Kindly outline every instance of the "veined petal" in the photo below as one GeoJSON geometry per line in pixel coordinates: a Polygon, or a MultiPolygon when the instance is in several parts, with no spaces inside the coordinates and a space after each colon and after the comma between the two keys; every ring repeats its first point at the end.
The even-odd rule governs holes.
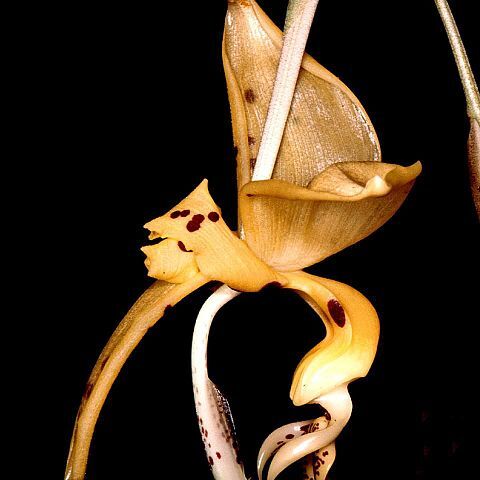
{"type": "Polygon", "coordinates": [[[199,273],[184,284],[177,285],[160,281],[155,282],[136,302],[118,326],[101,353],[89,378],[77,416],[71,442],[65,477],[66,480],[83,480],[87,464],[89,449],[95,426],[98,416],[112,385],[126,361],[145,334],[164,314],[166,309],[173,306],[189,294],[209,281],[199,273]]]}
{"type": "Polygon", "coordinates": [[[240,213],[247,243],[256,255],[269,265],[280,271],[291,271],[303,269],[363,239],[381,226],[394,214],[404,201],[421,169],[419,161],[408,168],[379,162],[343,162],[331,166],[315,177],[307,188],[278,180],[251,182],[244,186],[240,193],[240,213]]]}
{"type": "MultiPolygon", "coordinates": [[[[347,161],[378,161],[382,158],[375,131],[363,107],[351,91],[336,77],[306,54],[300,72],[294,97],[276,164],[272,177],[302,186],[307,186],[310,180],[331,164],[347,161]]],[[[238,149],[237,166],[238,189],[249,182],[257,154],[271,97],[282,45],[282,33],[253,0],[230,0],[226,18],[223,49],[223,58],[232,116],[233,132],[235,144],[238,149]]]]}
{"type": "Polygon", "coordinates": [[[365,297],[350,286],[331,280],[310,275],[303,272],[285,274],[289,281],[288,287],[296,290],[307,296],[312,303],[317,306],[316,310],[320,315],[327,328],[327,336],[302,359],[295,372],[290,393],[294,405],[303,405],[317,399],[328,392],[357,378],[364,377],[368,372],[375,358],[379,335],[379,321],[375,309],[365,297]]]}
{"type": "Polygon", "coordinates": [[[161,246],[144,247],[144,251],[147,255],[147,264],[150,276],[171,281],[175,281],[191,276],[196,268],[210,280],[219,280],[234,289],[248,292],[257,291],[274,282],[283,286],[285,279],[255,256],[244,241],[240,240],[228,227],[221,216],[221,212],[209,194],[207,181],[205,179],[194,191],[166,214],[151,221],[144,226],[151,231],[149,239],[166,238],[170,241],[165,249],[161,246]],[[182,253],[193,256],[187,259],[182,253]],[[174,249],[176,242],[178,249],[174,249]]]}

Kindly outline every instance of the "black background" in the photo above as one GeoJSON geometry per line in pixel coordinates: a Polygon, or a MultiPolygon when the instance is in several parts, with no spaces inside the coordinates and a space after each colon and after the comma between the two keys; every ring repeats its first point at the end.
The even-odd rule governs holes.
{"type": "MultiPolygon", "coordinates": [[[[25,189],[35,200],[29,205],[27,236],[35,232],[36,254],[30,268],[44,294],[36,310],[42,336],[42,357],[49,358],[49,382],[61,388],[47,397],[57,420],[41,427],[55,436],[49,448],[56,479],[62,475],[75,415],[89,373],[106,340],[134,300],[149,285],[139,248],[147,240],[142,225],[175,205],[205,177],[231,228],[235,228],[235,174],[228,105],[221,62],[221,40],[226,1],[141,4],[70,4],[41,8],[48,19],[28,48],[26,88],[31,99],[23,119],[27,132],[19,150],[39,161],[24,173],[25,189]]],[[[464,436],[474,400],[468,390],[475,370],[472,329],[478,318],[478,284],[466,274],[479,272],[479,230],[469,194],[465,150],[468,128],[463,95],[449,47],[433,1],[321,1],[309,42],[308,52],[344,81],[358,95],[377,129],[385,161],[405,165],[420,159],[425,169],[403,207],[387,225],[360,243],[308,270],[350,284],[365,294],[377,308],[383,325],[379,353],[369,377],[350,386],[355,408],[352,419],[338,442],[338,458],[330,478],[455,478],[465,474],[464,436]]],[[[185,300],[152,329],[129,360],[111,391],[97,426],[89,466],[89,479],[210,478],[195,420],[190,377],[190,342],[196,313],[210,292],[206,287],[185,300]]],[[[211,376],[229,398],[238,429],[241,450],[251,475],[260,443],[275,427],[318,413],[313,407],[294,408],[287,397],[293,370],[303,354],[319,341],[323,332],[319,320],[292,293],[272,292],[240,297],[220,313],[212,328],[209,357],[211,376]]],[[[480,72],[473,1],[451,1],[475,72],[480,72]]],[[[282,24],[287,0],[260,2],[277,23],[282,24]]]]}

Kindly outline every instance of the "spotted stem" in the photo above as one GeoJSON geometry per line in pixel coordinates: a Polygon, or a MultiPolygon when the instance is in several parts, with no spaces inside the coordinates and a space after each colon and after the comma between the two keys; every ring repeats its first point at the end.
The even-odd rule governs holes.
{"type": "Polygon", "coordinates": [[[237,297],[241,293],[231,289],[227,286],[223,285],[207,299],[200,310],[197,318],[193,335],[191,360],[192,364],[192,376],[194,391],[195,405],[200,429],[208,461],[215,480],[246,480],[243,467],[238,454],[238,444],[236,439],[234,426],[228,402],[221,392],[208,377],[207,353],[209,332],[213,320],[217,312],[227,303],[237,297]]]}

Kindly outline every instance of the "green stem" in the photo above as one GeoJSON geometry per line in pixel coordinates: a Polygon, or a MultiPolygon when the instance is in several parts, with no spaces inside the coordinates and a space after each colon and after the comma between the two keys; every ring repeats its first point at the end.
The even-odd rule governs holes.
{"type": "Polygon", "coordinates": [[[468,116],[475,119],[480,122],[480,97],[478,89],[461,37],[455,21],[449,6],[447,0],[435,0],[439,12],[445,27],[457,65],[462,83],[466,99],[468,111],[468,116]]]}

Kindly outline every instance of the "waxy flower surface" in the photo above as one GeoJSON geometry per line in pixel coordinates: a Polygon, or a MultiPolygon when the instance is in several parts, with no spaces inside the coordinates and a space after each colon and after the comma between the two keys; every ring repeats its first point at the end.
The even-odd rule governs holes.
{"type": "MultiPolygon", "coordinates": [[[[268,287],[288,288],[298,292],[315,310],[326,326],[326,337],[301,360],[294,374],[290,393],[293,404],[320,403],[329,413],[311,421],[295,423],[278,429],[263,443],[258,462],[259,477],[268,458],[274,455],[267,477],[272,480],[292,462],[308,454],[307,471],[316,479],[324,479],[335,457],[334,440],[350,417],[351,405],[346,388],[349,382],[367,374],[374,359],[378,342],[379,324],[375,310],[367,299],[351,287],[335,281],[310,275],[302,271],[368,236],[391,218],[404,201],[421,171],[420,163],[405,167],[381,162],[380,147],[373,127],[361,104],[344,84],[309,56],[305,55],[273,174],[271,180],[251,181],[271,96],[282,43],[282,34],[254,1],[230,0],[228,6],[223,45],[223,58],[231,110],[234,141],[237,152],[238,205],[239,217],[238,231],[232,231],[222,218],[221,210],[209,194],[207,180],[202,181],[187,197],[164,214],[146,224],[153,244],[143,247],[149,275],[157,280],[139,299],[122,321],[101,354],[89,380],[77,418],[67,470],[67,479],[83,479],[95,422],[110,388],[125,361],[146,332],[169,308],[209,281],[219,281],[235,292],[257,292],[268,287]]],[[[233,480],[245,478],[229,417],[228,404],[220,392],[208,379],[205,358],[200,365],[192,363],[197,411],[210,465],[217,479],[233,480]]],[[[209,323],[197,348],[205,357],[209,323]]]]}

